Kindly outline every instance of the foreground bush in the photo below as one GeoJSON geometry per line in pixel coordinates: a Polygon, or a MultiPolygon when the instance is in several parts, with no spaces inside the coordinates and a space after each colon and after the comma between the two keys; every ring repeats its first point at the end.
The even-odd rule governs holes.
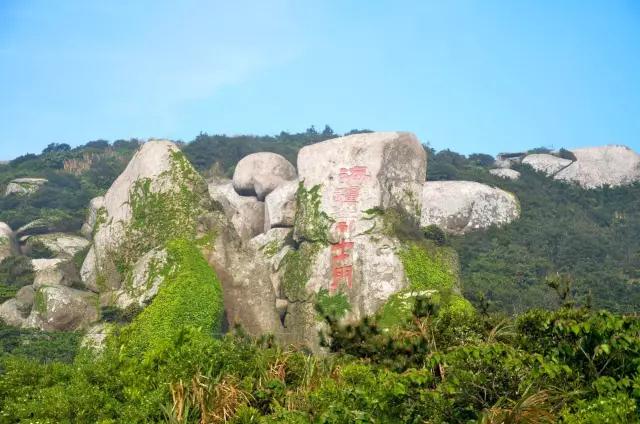
{"type": "Polygon", "coordinates": [[[346,330],[333,321],[327,340],[332,353],[315,357],[297,350],[278,347],[269,336],[255,341],[240,332],[216,339],[203,329],[183,326],[172,333],[170,338],[141,355],[127,353],[135,333],[126,331],[113,335],[102,354],[82,351],[72,364],[41,363],[10,354],[2,360],[0,380],[1,423],[29,422],[72,423],[137,423],[158,422],[181,423],[511,423],[639,423],[637,404],[640,400],[640,323],[637,318],[565,308],[555,312],[531,311],[514,320],[495,316],[485,317],[450,313],[421,300],[416,303],[413,319],[402,328],[386,332],[377,330],[374,318],[346,330]]]}

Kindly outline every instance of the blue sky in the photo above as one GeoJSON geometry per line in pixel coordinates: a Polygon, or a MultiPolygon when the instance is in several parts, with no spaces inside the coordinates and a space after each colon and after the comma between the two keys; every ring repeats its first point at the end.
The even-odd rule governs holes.
{"type": "Polygon", "coordinates": [[[449,148],[465,153],[510,151],[539,146],[568,147],[617,143],[640,149],[640,2],[636,1],[351,1],[150,1],[0,0],[0,158],[7,159],[28,152],[38,152],[50,142],[64,142],[74,145],[97,139],[164,137],[189,141],[200,132],[270,134],[329,124],[339,133],[355,128],[411,131],[436,148],[449,148]]]}

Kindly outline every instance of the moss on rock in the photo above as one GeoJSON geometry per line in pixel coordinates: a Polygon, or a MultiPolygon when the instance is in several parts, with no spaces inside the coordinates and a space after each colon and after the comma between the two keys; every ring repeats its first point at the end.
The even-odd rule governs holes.
{"type": "Polygon", "coordinates": [[[320,209],[321,204],[320,185],[317,185],[308,190],[304,186],[303,182],[300,182],[296,195],[296,212],[294,222],[294,239],[301,241],[308,241],[321,243],[325,245],[329,244],[329,231],[333,221],[325,212],[320,209]]]}
{"type": "Polygon", "coordinates": [[[400,325],[411,318],[416,299],[420,297],[426,297],[446,311],[468,314],[475,312],[473,306],[463,297],[459,293],[459,279],[457,257],[456,251],[448,247],[438,246],[433,241],[409,241],[399,253],[409,284],[408,288],[392,295],[378,313],[378,321],[382,328],[391,328],[400,325]]]}
{"type": "Polygon", "coordinates": [[[124,239],[115,256],[116,267],[125,281],[129,278],[128,274],[131,270],[132,265],[145,253],[155,248],[165,245],[169,240],[177,238],[195,239],[197,231],[197,217],[204,213],[206,206],[203,202],[207,199],[206,192],[206,184],[202,178],[193,168],[181,152],[172,152],[171,157],[171,168],[153,180],[148,178],[137,180],[130,191],[131,220],[127,228],[124,239]],[[157,190],[156,184],[166,185],[168,190],[157,190]]]}
{"type": "Polygon", "coordinates": [[[290,302],[295,302],[308,300],[310,296],[307,292],[306,286],[311,276],[312,267],[317,256],[322,247],[321,243],[308,243],[306,242],[301,244],[299,248],[295,250],[289,250],[283,260],[283,269],[282,286],[284,294],[290,302]]]}
{"type": "Polygon", "coordinates": [[[179,239],[167,243],[168,260],[169,266],[161,268],[165,279],[151,305],[144,309],[125,330],[127,343],[126,348],[133,354],[142,353],[161,348],[171,341],[183,328],[189,326],[198,328],[206,334],[220,334],[223,312],[223,302],[221,285],[215,273],[210,267],[193,241],[185,239],[179,239]]]}

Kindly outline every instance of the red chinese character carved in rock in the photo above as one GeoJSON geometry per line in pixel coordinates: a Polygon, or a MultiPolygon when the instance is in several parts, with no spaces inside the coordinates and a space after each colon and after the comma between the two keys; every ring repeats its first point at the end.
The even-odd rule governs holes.
{"type": "Polygon", "coordinates": [[[352,287],[353,273],[353,268],[350,264],[346,266],[342,266],[333,268],[332,273],[332,277],[331,290],[329,291],[333,292],[337,290],[340,282],[344,281],[350,289],[352,287]]]}
{"type": "Polygon", "coordinates": [[[369,176],[367,172],[367,168],[363,166],[355,166],[350,168],[341,168],[339,172],[339,178],[340,182],[345,183],[353,183],[357,184],[360,183],[369,176]]]}
{"type": "Polygon", "coordinates": [[[343,187],[337,188],[336,189],[333,196],[333,201],[340,203],[355,203],[359,200],[360,190],[360,186],[351,186],[347,187],[343,187]]]}
{"type": "Polygon", "coordinates": [[[342,241],[338,243],[331,246],[331,257],[332,263],[342,262],[350,258],[350,251],[353,249],[354,243],[349,241],[342,241]]]}

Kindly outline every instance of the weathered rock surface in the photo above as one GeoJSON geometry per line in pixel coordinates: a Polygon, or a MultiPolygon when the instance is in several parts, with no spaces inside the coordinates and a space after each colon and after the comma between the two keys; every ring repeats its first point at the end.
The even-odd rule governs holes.
{"type": "Polygon", "coordinates": [[[416,137],[409,132],[379,132],[375,133],[358,134],[329,140],[302,148],[299,153],[298,162],[300,180],[308,190],[319,185],[320,209],[337,222],[347,222],[346,236],[351,236],[366,230],[369,224],[361,219],[364,211],[376,208],[380,209],[399,208],[414,216],[419,215],[421,189],[426,176],[426,152],[416,137]]]}
{"type": "Polygon", "coordinates": [[[398,209],[415,217],[420,213],[420,193],[426,172],[426,153],[413,134],[392,132],[361,134],[330,140],[303,148],[298,156],[299,175],[304,188],[297,192],[294,234],[297,244],[293,246],[284,245],[272,257],[275,272],[279,279],[279,285],[274,287],[276,294],[276,311],[283,320],[283,340],[289,343],[302,344],[313,350],[319,350],[318,332],[323,326],[314,305],[319,296],[328,299],[338,295],[348,305],[342,318],[345,322],[353,321],[376,312],[392,294],[406,287],[408,283],[398,252],[401,247],[399,241],[382,233],[381,216],[376,212],[385,209],[398,209]]]}
{"type": "Polygon", "coordinates": [[[5,222],[0,222],[0,263],[7,257],[15,255],[17,252],[17,247],[14,235],[12,230],[5,222]]]}
{"type": "Polygon", "coordinates": [[[521,174],[517,171],[512,169],[504,168],[499,168],[497,169],[491,169],[489,172],[490,174],[500,178],[515,180],[519,179],[521,174]]]}
{"type": "Polygon", "coordinates": [[[451,233],[460,234],[475,230],[487,228],[493,225],[504,225],[518,218],[520,213],[518,201],[514,195],[505,191],[475,182],[465,181],[435,181],[433,182],[425,182],[422,195],[422,213],[420,223],[422,227],[434,224],[451,233]]]}
{"type": "Polygon", "coordinates": [[[522,161],[522,163],[530,166],[535,170],[544,173],[549,176],[553,176],[560,171],[570,165],[572,161],[568,159],[564,159],[550,154],[532,154],[525,157],[522,161]]]}
{"type": "Polygon", "coordinates": [[[140,306],[145,306],[149,304],[156,295],[164,279],[164,271],[167,264],[167,252],[163,249],[155,249],[148,252],[137,261],[132,270],[130,278],[126,281],[123,288],[114,292],[108,292],[101,294],[101,303],[108,305],[115,305],[123,309],[135,303],[140,306]]]}
{"type": "Polygon", "coordinates": [[[99,209],[93,244],[83,264],[81,271],[82,280],[87,288],[96,292],[119,290],[126,275],[121,275],[123,269],[127,270],[143,255],[171,237],[179,237],[195,230],[195,224],[200,212],[201,202],[209,201],[204,182],[184,157],[176,145],[168,141],[156,140],[145,143],[135,154],[124,171],[116,180],[104,196],[104,207],[99,209]]]}
{"type": "Polygon", "coordinates": [[[88,208],[86,220],[81,229],[81,233],[85,238],[92,239],[94,230],[100,218],[101,211],[105,205],[105,199],[102,195],[91,200],[88,208]]]}
{"type": "Polygon", "coordinates": [[[5,192],[5,196],[8,196],[12,194],[21,195],[29,195],[34,193],[38,191],[42,186],[48,182],[48,179],[38,178],[19,178],[11,181],[7,186],[5,192]]]}
{"type": "Polygon", "coordinates": [[[296,178],[296,171],[293,165],[282,156],[274,153],[263,152],[248,155],[240,160],[236,166],[233,177],[233,187],[239,194],[249,196],[255,195],[261,201],[278,186],[285,182],[296,178]]]}
{"type": "Polygon", "coordinates": [[[265,197],[265,205],[264,231],[277,227],[293,227],[296,210],[296,193],[299,184],[297,180],[293,180],[284,183],[278,187],[272,192],[265,197]]]}
{"type": "Polygon", "coordinates": [[[351,284],[346,280],[338,283],[338,287],[332,287],[332,283],[336,282],[332,274],[336,268],[331,263],[335,258],[335,249],[340,243],[324,247],[313,264],[311,277],[306,286],[309,293],[318,293],[322,288],[332,293],[338,290],[348,296],[351,309],[345,317],[346,321],[356,321],[367,316],[373,315],[386,301],[392,294],[405,288],[408,284],[404,271],[403,265],[398,255],[401,246],[398,240],[379,234],[373,236],[367,235],[361,235],[352,237],[353,247],[350,251],[352,268],[351,284]]]}
{"type": "MultiPolygon", "coordinates": [[[[225,217],[217,226],[219,233],[216,238],[214,246],[205,250],[205,255],[209,264],[213,267],[222,285],[226,318],[230,327],[240,325],[251,335],[272,334],[282,338],[282,325],[276,307],[276,295],[272,278],[274,277],[269,257],[259,246],[263,246],[270,242],[265,240],[264,245],[257,242],[250,244],[242,242],[235,231],[224,223],[229,220],[225,217]]],[[[269,241],[276,240],[278,236],[275,232],[269,235],[269,241]]],[[[275,242],[284,244],[284,240],[275,242]]]]}
{"type": "Polygon", "coordinates": [[[97,295],[86,291],[78,290],[62,286],[54,286],[52,287],[43,287],[37,291],[35,301],[34,307],[28,319],[27,326],[35,326],[46,331],[65,331],[88,327],[88,325],[95,322],[99,319],[98,302],[97,295]]]}
{"type": "Polygon", "coordinates": [[[577,160],[555,175],[555,179],[574,182],[587,189],[600,187],[606,185],[614,187],[629,184],[640,181],[640,155],[626,146],[614,145],[584,148],[570,150],[577,160]]]}
{"type": "Polygon", "coordinates": [[[74,264],[69,260],[61,258],[56,258],[52,259],[32,259],[32,265],[34,270],[35,276],[33,284],[34,289],[37,290],[41,287],[48,286],[70,286],[80,281],[79,276],[74,264]]]}
{"type": "Polygon", "coordinates": [[[88,247],[90,243],[88,240],[83,237],[70,234],[58,233],[53,233],[51,234],[37,235],[28,237],[24,248],[27,253],[30,251],[34,243],[41,243],[54,253],[55,256],[61,258],[72,258],[77,253],[88,247]]]}
{"type": "Polygon", "coordinates": [[[248,240],[264,231],[265,225],[265,204],[253,196],[241,196],[235,191],[231,182],[225,182],[221,184],[217,183],[209,184],[209,193],[212,199],[221,205],[227,217],[242,240],[248,240]]]}

